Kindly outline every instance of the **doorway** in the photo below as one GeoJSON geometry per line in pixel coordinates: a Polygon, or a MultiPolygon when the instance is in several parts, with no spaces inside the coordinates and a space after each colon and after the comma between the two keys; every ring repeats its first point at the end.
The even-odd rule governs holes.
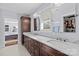
{"type": "Polygon", "coordinates": [[[5,46],[9,46],[14,45],[18,43],[18,20],[16,19],[10,18],[6,18],[4,19],[5,21],[5,46]]]}

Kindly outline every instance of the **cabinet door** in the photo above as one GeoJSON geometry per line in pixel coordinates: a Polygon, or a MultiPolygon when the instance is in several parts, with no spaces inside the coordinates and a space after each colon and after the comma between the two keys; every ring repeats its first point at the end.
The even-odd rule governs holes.
{"type": "Polygon", "coordinates": [[[30,52],[31,56],[34,56],[34,49],[35,51],[34,47],[30,47],[30,52]]]}
{"type": "Polygon", "coordinates": [[[30,37],[29,40],[29,52],[33,57],[34,55],[34,49],[33,45],[34,43],[32,39],[30,37]]]}
{"type": "Polygon", "coordinates": [[[39,46],[40,48],[40,43],[38,41],[34,40],[33,39],[34,46],[33,44],[34,50],[34,54],[35,56],[39,56],[40,55],[39,51],[40,53],[40,49],[39,46]]]}
{"type": "Polygon", "coordinates": [[[48,56],[48,53],[45,53],[47,52],[41,49],[40,50],[40,56],[48,56]]]}
{"type": "Polygon", "coordinates": [[[29,39],[26,35],[24,38],[24,45],[27,49],[28,51],[29,47],[28,44],[29,46],[29,39]]]}
{"type": "Polygon", "coordinates": [[[34,54],[35,56],[39,56],[41,54],[39,53],[40,51],[38,46],[34,46],[34,54]]]}
{"type": "Polygon", "coordinates": [[[39,42],[35,40],[33,40],[34,42],[34,46],[40,47],[40,42],[39,42]]]}

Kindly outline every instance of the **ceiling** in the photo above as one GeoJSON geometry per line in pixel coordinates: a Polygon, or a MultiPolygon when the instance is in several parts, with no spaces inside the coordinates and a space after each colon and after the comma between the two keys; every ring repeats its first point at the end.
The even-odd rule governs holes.
{"type": "Polygon", "coordinates": [[[30,15],[31,14],[35,12],[38,8],[42,6],[43,3],[0,3],[0,8],[3,9],[9,10],[17,13],[30,15]]]}

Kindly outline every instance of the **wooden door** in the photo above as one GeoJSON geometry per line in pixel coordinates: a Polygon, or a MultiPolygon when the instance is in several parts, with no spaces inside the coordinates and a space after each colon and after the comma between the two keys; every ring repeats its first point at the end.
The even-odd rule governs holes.
{"type": "Polygon", "coordinates": [[[30,27],[31,23],[31,19],[29,17],[26,17],[22,18],[22,32],[30,32],[30,29],[31,25],[30,27]]]}
{"type": "Polygon", "coordinates": [[[22,40],[22,44],[24,44],[23,32],[30,32],[31,30],[31,21],[30,17],[22,16],[21,19],[21,30],[22,34],[20,35],[22,35],[22,39],[20,40],[22,40]]]}

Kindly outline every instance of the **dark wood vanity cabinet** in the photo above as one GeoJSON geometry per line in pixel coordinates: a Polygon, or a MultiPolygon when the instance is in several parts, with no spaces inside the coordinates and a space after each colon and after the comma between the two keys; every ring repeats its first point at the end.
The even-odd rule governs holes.
{"type": "Polygon", "coordinates": [[[27,49],[28,51],[29,49],[29,38],[26,36],[24,36],[24,45],[27,49]]]}
{"type": "Polygon", "coordinates": [[[35,52],[34,50],[35,56],[39,56],[40,54],[40,42],[34,40],[34,46],[35,52]]]}
{"type": "Polygon", "coordinates": [[[32,56],[67,56],[67,55],[57,50],[50,47],[43,43],[37,41],[29,37],[25,36],[24,37],[24,45],[32,56]]]}
{"type": "Polygon", "coordinates": [[[40,48],[41,46],[40,51],[40,55],[43,56],[65,56],[67,55],[57,50],[46,45],[42,43],[40,43],[40,48]]]}
{"type": "Polygon", "coordinates": [[[39,56],[39,42],[36,41],[31,38],[30,39],[32,40],[29,40],[29,51],[32,56],[39,56]]]}
{"type": "Polygon", "coordinates": [[[32,56],[39,56],[39,42],[35,40],[33,40],[33,39],[26,36],[24,36],[24,45],[32,56]]]}

